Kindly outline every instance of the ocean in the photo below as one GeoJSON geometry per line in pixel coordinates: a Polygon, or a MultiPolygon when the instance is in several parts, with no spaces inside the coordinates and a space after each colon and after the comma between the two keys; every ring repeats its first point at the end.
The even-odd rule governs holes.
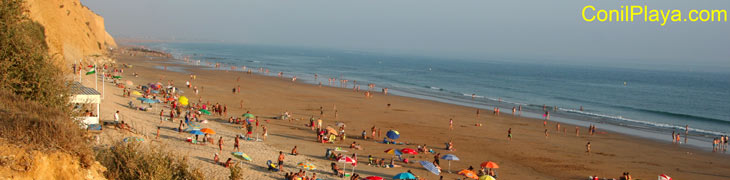
{"type": "Polygon", "coordinates": [[[219,62],[225,65],[246,66],[250,68],[266,68],[272,72],[268,75],[275,76],[282,71],[286,77],[297,76],[299,80],[307,83],[328,85],[327,78],[356,80],[361,89],[367,89],[367,83],[375,83],[377,92],[386,87],[393,94],[468,106],[489,110],[498,106],[504,114],[510,114],[513,107],[522,106],[524,116],[542,118],[543,105],[547,106],[552,120],[581,125],[597,124],[598,128],[610,127],[614,130],[656,139],[671,140],[671,131],[684,132],[685,124],[690,127],[691,139],[701,140],[693,144],[699,146],[710,146],[709,139],[716,136],[730,134],[730,73],[692,72],[683,72],[601,67],[573,64],[528,63],[493,60],[489,61],[476,61],[343,50],[218,43],[140,43],[145,47],[169,52],[179,59],[184,56],[203,62],[219,62]],[[313,80],[315,72],[319,76],[318,81],[313,80]],[[476,94],[476,98],[472,100],[472,94],[476,94]]]}

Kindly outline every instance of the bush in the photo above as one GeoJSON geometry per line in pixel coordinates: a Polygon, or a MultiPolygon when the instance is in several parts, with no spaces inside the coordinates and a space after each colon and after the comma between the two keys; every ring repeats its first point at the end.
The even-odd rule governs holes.
{"type": "Polygon", "coordinates": [[[230,172],[229,180],[241,180],[243,179],[242,175],[242,169],[240,166],[240,162],[238,162],[229,168],[230,172]]]}
{"type": "Polygon", "coordinates": [[[202,173],[197,169],[191,169],[184,158],[177,157],[171,153],[158,150],[159,148],[144,149],[137,143],[125,143],[121,142],[108,149],[98,151],[96,158],[101,164],[107,168],[105,175],[107,179],[184,179],[189,180],[204,179],[202,173]]]}
{"type": "Polygon", "coordinates": [[[25,99],[37,102],[50,108],[62,109],[62,112],[68,112],[68,91],[61,70],[50,61],[52,61],[48,54],[43,26],[36,22],[31,21],[24,13],[23,0],[2,0],[2,4],[0,4],[0,73],[0,89],[8,90],[12,93],[25,99]]]}
{"type": "Polygon", "coordinates": [[[37,150],[60,150],[71,153],[81,158],[82,165],[87,166],[93,161],[91,150],[85,138],[85,133],[69,116],[70,108],[67,88],[60,70],[52,64],[47,49],[43,26],[30,20],[24,13],[24,2],[20,0],[1,0],[0,9],[0,137],[8,140],[12,143],[28,147],[37,150]]]}

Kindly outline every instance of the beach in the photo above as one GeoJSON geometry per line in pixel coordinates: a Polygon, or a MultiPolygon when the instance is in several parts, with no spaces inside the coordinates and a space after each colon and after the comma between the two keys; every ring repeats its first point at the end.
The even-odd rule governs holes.
{"type": "MultiPolygon", "coordinates": [[[[416,148],[425,144],[441,155],[454,154],[461,160],[450,162],[453,174],[445,173],[448,167],[446,159],[441,161],[444,179],[464,178],[457,171],[473,166],[477,170],[482,162],[491,161],[498,163],[498,179],[585,179],[591,176],[617,178],[624,172],[630,172],[635,179],[653,179],[660,174],[667,174],[676,179],[730,179],[730,156],[669,143],[604,131],[598,123],[598,134],[589,136],[587,127],[578,127],[580,134],[576,136],[574,125],[561,124],[561,130],[556,130],[556,122],[549,121],[544,128],[542,119],[524,118],[504,108],[498,116],[488,109],[481,109],[478,119],[475,108],[381,93],[379,89],[372,91],[372,98],[365,97],[365,84],[358,93],[350,89],[293,82],[291,78],[280,78],[246,73],[225,67],[218,70],[185,64],[165,57],[132,56],[118,52],[113,54],[118,65],[127,64],[132,68],[124,68],[123,79],[134,82],[135,86],[158,82],[166,84],[171,80],[190,101],[226,105],[228,110],[226,118],[213,115],[202,116],[209,122],[201,126],[213,129],[217,132],[212,138],[224,137],[224,144],[220,159],[235,158],[231,155],[234,135],[246,133],[240,125],[228,124],[228,116],[239,117],[248,111],[258,116],[261,124],[268,127],[268,137],[262,142],[241,141],[241,151],[247,153],[254,161],[242,161],[244,179],[283,179],[283,172],[269,172],[264,168],[267,160],[276,161],[279,151],[286,153],[284,170],[297,172],[296,163],[310,161],[317,165],[317,178],[336,179],[329,167],[331,161],[324,158],[326,149],[340,147],[348,152],[340,152],[350,157],[355,152],[359,161],[355,171],[363,177],[378,176],[391,179],[393,175],[410,170],[416,175],[428,179],[439,179],[439,177],[425,170],[417,161],[433,161],[433,154],[402,155],[412,163],[396,163],[404,167],[384,168],[368,166],[366,161],[369,155],[389,161],[394,155],[384,153],[386,149],[416,148]],[[335,127],[336,121],[346,124],[347,139],[333,144],[318,143],[315,134],[307,125],[310,117],[319,118],[322,111],[323,125],[335,127]],[[378,144],[389,130],[398,130],[401,136],[396,140],[408,145],[378,144]],[[373,139],[362,140],[360,135],[363,130],[369,135],[372,126],[380,129],[381,135],[373,139]],[[276,118],[285,112],[292,112],[293,121],[276,118]],[[184,87],[188,80],[201,91],[197,96],[191,88],[184,87]],[[445,150],[445,143],[453,141],[455,151],[445,150]],[[353,141],[362,146],[363,150],[349,149],[353,141]],[[299,156],[288,155],[294,146],[298,146],[299,156]],[[510,127],[513,135],[511,142],[506,136],[510,127]],[[240,86],[240,94],[235,94],[230,90],[240,86]],[[449,130],[449,118],[454,120],[453,130],[449,130]],[[591,145],[591,153],[585,152],[588,141],[591,145]],[[195,79],[190,79],[190,74],[196,75],[195,79]]],[[[227,179],[229,170],[213,163],[214,154],[218,152],[218,145],[195,145],[184,141],[190,134],[176,132],[179,121],[160,121],[159,112],[163,108],[167,116],[171,108],[156,103],[150,111],[139,111],[126,107],[129,101],[139,104],[135,97],[123,97],[121,89],[106,83],[102,105],[102,121],[113,121],[114,111],[120,111],[121,119],[130,124],[137,134],[106,127],[100,135],[99,146],[108,145],[130,136],[145,137],[144,144],[187,157],[192,167],[200,168],[209,179],[227,179]],[[156,140],[157,127],[160,127],[160,137],[156,140]]],[[[85,76],[84,84],[93,86],[90,76],[85,76]]],[[[257,127],[255,135],[261,136],[261,127],[257,127]]],[[[346,165],[347,172],[351,172],[353,167],[346,165]]]]}

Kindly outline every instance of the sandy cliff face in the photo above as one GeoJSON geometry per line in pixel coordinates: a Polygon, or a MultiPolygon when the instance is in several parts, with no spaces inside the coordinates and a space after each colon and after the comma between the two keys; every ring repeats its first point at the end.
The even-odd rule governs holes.
{"type": "MultiPolygon", "coordinates": [[[[45,27],[46,41],[49,47],[49,52],[58,65],[67,65],[73,63],[77,60],[84,60],[88,62],[92,59],[105,59],[108,50],[117,46],[113,38],[105,30],[103,17],[96,14],[86,7],[81,4],[79,0],[26,0],[30,18],[40,23],[45,27]]],[[[69,68],[61,68],[65,70],[69,68]]]]}

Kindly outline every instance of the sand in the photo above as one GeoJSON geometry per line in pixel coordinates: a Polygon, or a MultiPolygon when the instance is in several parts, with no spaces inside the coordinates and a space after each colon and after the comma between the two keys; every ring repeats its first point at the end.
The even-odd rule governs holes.
{"type": "MultiPolygon", "coordinates": [[[[676,179],[730,179],[730,159],[728,155],[603,131],[598,127],[600,133],[594,136],[587,136],[587,127],[580,127],[580,136],[575,136],[575,126],[563,124],[561,128],[567,128],[567,135],[557,131],[554,122],[548,122],[549,138],[544,135],[543,120],[524,118],[505,110],[498,116],[493,114],[491,110],[481,110],[481,117],[476,119],[475,108],[391,95],[384,95],[376,91],[371,98],[365,98],[364,91],[357,92],[347,89],[296,83],[287,78],[253,75],[238,71],[210,70],[188,65],[170,64],[167,59],[125,55],[116,53],[117,64],[130,64],[135,67],[124,69],[124,80],[130,80],[137,84],[173,81],[191,101],[203,100],[228,105],[228,116],[239,116],[247,111],[259,116],[262,124],[269,127],[269,137],[263,142],[242,142],[241,150],[252,157],[254,161],[242,163],[245,179],[283,179],[283,173],[269,173],[263,168],[266,160],[276,161],[278,151],[290,152],[293,146],[297,146],[301,154],[297,156],[286,155],[285,171],[299,171],[292,167],[298,162],[311,161],[318,166],[317,177],[328,179],[334,178],[329,169],[330,161],[324,159],[325,148],[344,147],[347,156],[357,153],[360,163],[354,171],[364,177],[375,175],[389,179],[397,173],[411,170],[417,175],[427,179],[436,179],[440,177],[424,170],[417,160],[433,161],[433,154],[406,155],[413,163],[407,164],[399,163],[405,167],[387,169],[367,166],[365,161],[368,155],[389,160],[393,156],[382,152],[389,148],[416,148],[417,144],[426,144],[436,152],[457,155],[462,160],[450,162],[453,172],[473,166],[478,169],[480,162],[491,161],[498,163],[500,167],[497,171],[499,179],[585,179],[593,174],[602,177],[617,178],[624,172],[630,172],[635,179],[654,179],[660,174],[667,174],[676,179]],[[333,144],[317,144],[315,133],[305,126],[310,116],[319,117],[319,107],[324,107],[324,124],[334,126],[335,122],[346,122],[347,141],[333,144]],[[400,142],[407,142],[415,145],[393,145],[377,143],[372,139],[362,140],[359,134],[373,126],[381,127],[382,137],[390,129],[398,130],[401,134],[400,142]],[[190,81],[201,89],[199,97],[183,85],[191,73],[197,75],[197,79],[190,81]],[[276,117],[286,111],[293,112],[293,122],[271,118],[276,117]],[[184,68],[185,73],[161,70],[154,67],[163,66],[184,68]],[[444,150],[444,143],[453,140],[456,150],[452,152],[444,150]],[[354,141],[363,146],[365,150],[354,150],[346,148],[354,141]],[[585,144],[590,141],[592,145],[592,153],[585,153],[585,144]],[[232,94],[231,88],[241,85],[241,94],[232,94]],[[507,140],[507,131],[511,127],[514,136],[511,142],[507,140]],[[454,118],[454,130],[448,130],[449,118],[454,118]],[[240,100],[244,100],[244,109],[239,108],[240,100]],[[334,105],[338,112],[337,119],[334,114],[334,105]],[[139,73],[139,77],[132,77],[133,72],[139,73]]],[[[140,134],[135,134],[107,128],[101,135],[100,145],[108,144],[128,136],[147,136],[145,143],[187,157],[192,165],[202,169],[209,179],[226,179],[230,173],[223,167],[212,163],[214,154],[218,152],[218,145],[193,145],[183,141],[190,135],[172,130],[178,126],[178,122],[159,122],[159,108],[150,112],[137,111],[126,107],[127,102],[134,99],[122,97],[122,88],[106,86],[106,94],[102,106],[102,120],[111,121],[115,110],[121,111],[123,121],[130,122],[140,134]],[[157,125],[161,127],[160,140],[153,140],[157,125]]],[[[227,124],[227,117],[203,116],[211,122],[203,125],[218,132],[213,138],[223,137],[225,141],[221,160],[229,159],[235,135],[244,132],[239,125],[227,124]]],[[[456,174],[442,173],[445,179],[455,179],[464,177],[456,174]]],[[[441,160],[442,168],[447,169],[447,161],[441,160]]],[[[88,75],[85,84],[93,86],[88,75]]]]}

